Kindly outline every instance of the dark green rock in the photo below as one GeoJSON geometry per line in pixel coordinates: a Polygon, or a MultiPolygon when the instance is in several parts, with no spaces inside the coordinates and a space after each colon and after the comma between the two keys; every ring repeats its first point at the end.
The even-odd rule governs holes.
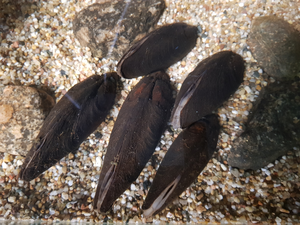
{"type": "Polygon", "coordinates": [[[258,17],[253,21],[251,31],[248,38],[247,42],[254,57],[267,74],[275,78],[280,79],[289,79],[294,77],[300,74],[300,34],[292,25],[285,21],[274,16],[266,16],[264,17],[258,17]]]}
{"type": "Polygon", "coordinates": [[[153,28],[157,23],[164,10],[165,6],[164,0],[131,0],[128,5],[126,1],[110,0],[103,3],[96,3],[89,6],[78,13],[73,22],[73,31],[75,36],[83,47],[89,47],[94,57],[101,58],[108,57],[112,59],[119,60],[125,51],[129,46],[139,35],[146,34],[150,28],[153,28]]]}
{"type": "Polygon", "coordinates": [[[260,95],[260,101],[254,109],[247,125],[244,133],[233,142],[232,148],[228,158],[228,164],[233,167],[237,167],[241,169],[251,169],[255,170],[264,167],[278,158],[284,155],[289,151],[292,151],[294,147],[300,147],[300,81],[294,81],[296,82],[282,83],[273,83],[260,95]]]}

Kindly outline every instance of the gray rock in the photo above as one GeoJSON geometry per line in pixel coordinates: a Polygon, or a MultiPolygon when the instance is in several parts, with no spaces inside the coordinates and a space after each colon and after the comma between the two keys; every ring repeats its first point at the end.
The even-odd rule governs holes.
{"type": "Polygon", "coordinates": [[[119,60],[129,45],[138,35],[145,34],[149,29],[154,27],[162,14],[165,7],[164,0],[131,0],[126,11],[125,12],[126,5],[126,1],[114,0],[109,0],[103,3],[96,3],[89,6],[85,9],[79,12],[73,22],[73,31],[75,36],[83,47],[89,47],[94,57],[104,58],[105,56],[115,60],[119,60]],[[110,54],[109,51],[113,51],[110,54]]]}
{"type": "Polygon", "coordinates": [[[300,74],[300,33],[291,25],[287,22],[274,16],[267,16],[263,17],[259,17],[254,20],[252,26],[247,42],[254,57],[267,74],[275,78],[280,79],[289,79],[294,77],[300,74]]]}
{"type": "Polygon", "coordinates": [[[237,167],[241,169],[251,169],[255,170],[265,166],[272,162],[294,148],[300,146],[300,81],[294,81],[296,82],[284,83],[272,83],[260,96],[260,101],[255,108],[243,134],[233,142],[231,152],[228,157],[228,164],[233,167],[237,167]]]}
{"type": "Polygon", "coordinates": [[[33,141],[36,137],[45,118],[48,114],[55,103],[52,97],[43,91],[35,89],[36,88],[17,86],[6,86],[0,88],[0,152],[4,152],[15,155],[21,155],[25,156],[30,149],[33,141]]]}

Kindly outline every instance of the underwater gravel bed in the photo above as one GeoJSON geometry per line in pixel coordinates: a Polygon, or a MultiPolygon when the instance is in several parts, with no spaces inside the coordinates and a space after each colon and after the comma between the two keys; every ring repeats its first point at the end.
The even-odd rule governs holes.
{"type": "MultiPolygon", "coordinates": [[[[247,36],[250,31],[251,22],[255,17],[275,14],[300,29],[300,1],[236,0],[204,1],[188,0],[166,1],[166,9],[159,21],[158,25],[176,22],[184,22],[194,25],[200,25],[205,32],[198,40],[195,48],[181,61],[170,67],[167,71],[175,87],[179,90],[184,79],[196,66],[200,61],[221,50],[231,50],[243,56],[246,66],[244,81],[236,92],[217,112],[220,116],[221,130],[216,153],[194,183],[171,205],[158,215],[146,220],[142,215],[141,206],[161,161],[169,147],[180,132],[168,127],[155,151],[154,155],[136,181],[114,204],[113,208],[106,214],[99,214],[93,211],[92,204],[101,168],[112,129],[120,108],[129,92],[139,79],[123,80],[123,89],[118,92],[119,100],[114,106],[110,114],[94,133],[83,143],[76,154],[70,154],[35,180],[28,182],[16,179],[23,161],[23,157],[1,153],[0,165],[0,220],[19,220],[38,219],[48,221],[64,220],[100,222],[149,222],[232,223],[295,223],[300,222],[300,146],[291,149],[286,155],[258,171],[245,171],[227,166],[226,158],[231,148],[231,143],[243,130],[250,111],[261,90],[275,79],[268,77],[257,64],[246,43],[247,36]]],[[[16,24],[15,29],[11,29],[5,38],[1,38],[0,65],[0,86],[8,84],[48,86],[55,91],[57,100],[74,85],[92,75],[116,70],[117,61],[106,58],[101,60],[92,57],[89,49],[81,47],[73,35],[72,22],[77,12],[96,1],[57,0],[53,1],[36,1],[37,9],[31,14],[21,20],[9,21],[16,24]],[[10,58],[4,58],[3,53],[9,54],[10,58]]]]}

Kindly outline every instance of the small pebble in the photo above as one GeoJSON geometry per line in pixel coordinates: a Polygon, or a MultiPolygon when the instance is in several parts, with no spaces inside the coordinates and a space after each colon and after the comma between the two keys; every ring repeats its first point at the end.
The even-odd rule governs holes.
{"type": "MultiPolygon", "coordinates": [[[[240,202],[239,198],[235,197],[234,198],[234,202],[235,202],[239,204],[240,202]]],[[[247,211],[248,211],[248,210],[247,209],[247,211]]]]}
{"type": "Polygon", "coordinates": [[[69,197],[67,193],[63,192],[61,195],[64,200],[68,200],[69,197]]]}
{"type": "Polygon", "coordinates": [[[252,207],[248,206],[246,206],[245,209],[249,212],[253,212],[254,211],[252,207]]]}
{"type": "Polygon", "coordinates": [[[68,157],[70,160],[74,159],[74,154],[70,153],[69,153],[68,157]]]}
{"type": "Polygon", "coordinates": [[[278,217],[275,218],[276,223],[279,223],[280,224],[282,220],[278,217]]]}
{"type": "Polygon", "coordinates": [[[15,196],[11,196],[9,197],[8,198],[8,202],[13,203],[16,201],[16,197],[15,196]]]}
{"type": "Polygon", "coordinates": [[[223,171],[227,171],[227,167],[223,164],[220,164],[223,171]]]}
{"type": "Polygon", "coordinates": [[[135,191],[136,190],[136,186],[133,184],[132,183],[130,187],[131,191],[135,191]]]}

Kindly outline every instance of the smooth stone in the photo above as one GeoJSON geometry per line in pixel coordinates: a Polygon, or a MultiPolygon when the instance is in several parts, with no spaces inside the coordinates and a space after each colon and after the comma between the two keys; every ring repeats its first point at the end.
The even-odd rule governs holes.
{"type": "Polygon", "coordinates": [[[292,151],[295,147],[299,148],[300,144],[300,80],[293,82],[286,83],[281,82],[270,84],[267,88],[263,90],[250,116],[244,133],[233,142],[232,148],[228,158],[228,164],[233,167],[237,167],[244,170],[249,169],[257,170],[273,162],[280,157],[284,155],[289,151],[292,151]]]}
{"type": "Polygon", "coordinates": [[[53,98],[45,92],[31,87],[13,86],[5,86],[0,88],[0,152],[4,152],[15,155],[20,155],[25,156],[30,149],[40,129],[45,118],[48,114],[55,103],[53,98]]]}
{"type": "Polygon", "coordinates": [[[132,41],[141,37],[156,25],[165,8],[165,2],[162,0],[131,0],[126,11],[124,12],[126,5],[126,1],[110,0],[103,3],[96,3],[91,5],[79,12],[73,22],[73,31],[75,36],[83,47],[89,47],[94,57],[102,58],[106,57],[115,60],[119,60],[132,41]]]}
{"type": "Polygon", "coordinates": [[[247,42],[254,57],[267,74],[273,77],[281,80],[284,79],[291,79],[300,74],[300,32],[294,28],[291,24],[275,16],[266,16],[264,17],[258,17],[253,21],[251,31],[247,40],[247,42]]]}

